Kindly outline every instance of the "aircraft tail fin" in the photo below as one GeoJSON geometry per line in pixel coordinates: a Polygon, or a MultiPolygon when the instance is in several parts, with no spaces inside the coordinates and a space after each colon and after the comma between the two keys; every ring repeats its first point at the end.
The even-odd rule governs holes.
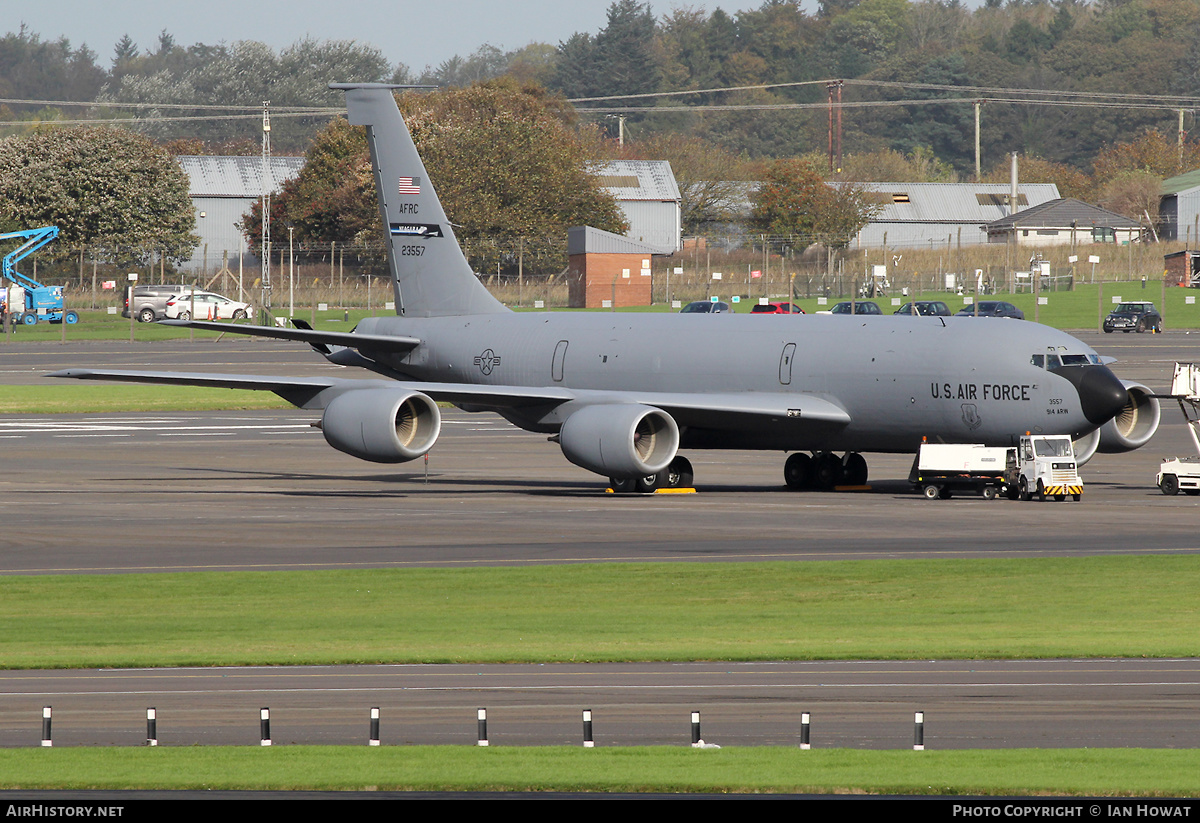
{"type": "Polygon", "coordinates": [[[330,84],[331,88],[345,91],[350,124],[365,125],[396,300],[396,313],[407,316],[449,316],[505,312],[506,308],[485,289],[467,263],[393,97],[394,85],[366,84],[330,84]]]}

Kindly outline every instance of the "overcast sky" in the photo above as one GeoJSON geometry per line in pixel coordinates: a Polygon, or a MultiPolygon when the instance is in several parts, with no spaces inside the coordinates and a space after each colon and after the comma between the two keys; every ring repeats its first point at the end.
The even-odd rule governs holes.
{"type": "MultiPolygon", "coordinates": [[[[435,66],[456,54],[466,57],[486,42],[507,52],[538,41],[556,45],[578,31],[596,34],[604,25],[611,0],[314,0],[263,3],[258,0],[208,0],[186,3],[157,0],[58,0],[54,2],[10,4],[4,31],[15,31],[22,22],[45,41],[67,36],[74,48],[86,43],[97,55],[100,65],[110,67],[115,43],[127,33],[142,50],[153,50],[164,28],[179,45],[232,43],[241,40],[260,40],[278,50],[304,38],[353,40],[377,46],[393,65],[401,61],[418,74],[426,65],[435,66]]],[[[675,7],[721,8],[730,13],[761,6],[763,1],[731,0],[709,3],[680,0],[652,0],[653,13],[660,17],[675,7]]],[[[815,14],[816,0],[804,0],[802,7],[815,14]]]]}

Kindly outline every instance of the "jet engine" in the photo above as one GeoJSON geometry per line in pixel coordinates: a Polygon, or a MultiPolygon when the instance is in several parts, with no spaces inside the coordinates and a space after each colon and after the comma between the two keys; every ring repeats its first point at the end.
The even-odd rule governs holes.
{"type": "Polygon", "coordinates": [[[1128,391],[1129,398],[1126,404],[1115,417],[1100,427],[1098,451],[1105,453],[1119,453],[1133,450],[1145,445],[1158,428],[1161,414],[1159,402],[1147,386],[1122,380],[1128,391]]]}
{"type": "Polygon", "coordinates": [[[321,427],[326,440],[334,448],[364,460],[381,463],[401,463],[421,457],[433,446],[440,432],[440,413],[435,401],[421,393],[381,388],[349,391],[334,398],[324,410],[321,427]]]}
{"type": "Polygon", "coordinates": [[[586,406],[570,414],[561,426],[559,440],[563,453],[570,462],[607,477],[628,478],[652,475],[666,468],[675,456],[681,439],[678,426],[670,415],[657,408],[638,404],[601,404],[586,406]]]}
{"type": "Polygon", "coordinates": [[[1160,422],[1160,405],[1148,388],[1140,384],[1122,381],[1128,390],[1128,401],[1117,415],[1099,428],[1073,441],[1078,465],[1083,465],[1097,453],[1119,453],[1134,450],[1145,444],[1155,432],[1160,422]]]}

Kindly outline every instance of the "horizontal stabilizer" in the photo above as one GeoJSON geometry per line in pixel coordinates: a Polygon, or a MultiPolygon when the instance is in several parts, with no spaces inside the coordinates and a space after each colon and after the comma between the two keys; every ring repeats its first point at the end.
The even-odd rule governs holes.
{"type": "Polygon", "coordinates": [[[173,326],[306,342],[315,346],[327,346],[332,345],[350,348],[403,353],[411,350],[420,344],[420,338],[390,335],[372,335],[349,332],[320,331],[307,328],[297,328],[236,324],[223,322],[164,320],[160,324],[173,326]]]}

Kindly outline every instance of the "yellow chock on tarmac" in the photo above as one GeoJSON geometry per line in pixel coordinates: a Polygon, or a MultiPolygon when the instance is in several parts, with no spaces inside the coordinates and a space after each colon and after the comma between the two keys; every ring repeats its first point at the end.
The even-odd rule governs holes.
{"type": "MultiPolygon", "coordinates": [[[[656,490],[647,494],[697,494],[696,488],[664,488],[656,490]]],[[[605,489],[605,494],[616,494],[615,490],[610,487],[605,489]]],[[[648,493],[642,493],[634,492],[630,494],[646,494],[648,493]]]]}

